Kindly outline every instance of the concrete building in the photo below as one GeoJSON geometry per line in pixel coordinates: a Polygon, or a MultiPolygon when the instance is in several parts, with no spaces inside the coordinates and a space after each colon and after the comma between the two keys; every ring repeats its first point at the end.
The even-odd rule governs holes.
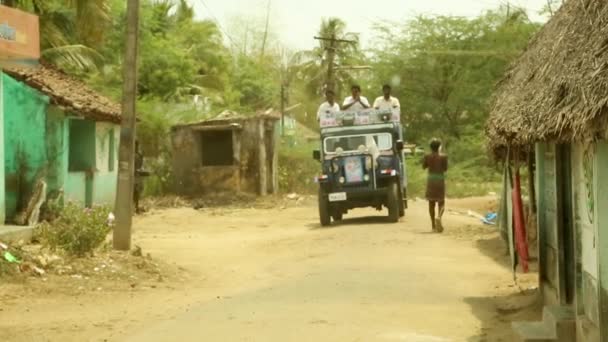
{"type": "Polygon", "coordinates": [[[196,123],[176,126],[172,127],[173,169],[176,181],[175,190],[178,194],[192,196],[223,191],[249,192],[264,195],[278,192],[278,147],[280,127],[279,118],[271,115],[258,115],[250,117],[226,114],[217,118],[196,123]]]}
{"type": "Polygon", "coordinates": [[[520,339],[532,341],[608,341],[608,209],[608,157],[608,39],[608,2],[593,0],[567,1],[531,42],[528,48],[512,67],[498,87],[487,131],[491,147],[497,156],[511,161],[526,153],[535,157],[530,159],[536,176],[530,194],[536,194],[538,228],[539,274],[540,289],[546,307],[543,321],[514,324],[520,339]]]}
{"type": "Polygon", "coordinates": [[[81,82],[49,66],[34,67],[5,67],[0,74],[0,222],[14,222],[16,215],[25,210],[39,179],[47,184],[48,197],[52,197],[62,191],[65,199],[79,202],[84,205],[103,204],[113,206],[115,199],[120,124],[120,106],[96,93],[81,82]]]}

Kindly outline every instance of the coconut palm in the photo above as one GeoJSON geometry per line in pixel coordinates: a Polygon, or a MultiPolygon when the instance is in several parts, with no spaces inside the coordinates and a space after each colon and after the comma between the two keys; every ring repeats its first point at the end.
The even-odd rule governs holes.
{"type": "MultiPolygon", "coordinates": [[[[346,23],[338,18],[323,19],[319,32],[320,37],[354,41],[356,43],[349,43],[339,42],[334,45],[335,52],[334,63],[334,79],[338,92],[352,82],[353,77],[349,71],[343,67],[355,64],[362,60],[362,54],[359,48],[359,39],[358,35],[346,32],[346,23]]],[[[320,95],[326,87],[328,65],[329,61],[328,57],[328,53],[332,47],[331,42],[326,40],[320,40],[319,46],[309,51],[304,51],[297,54],[294,58],[298,67],[293,69],[303,78],[309,82],[309,91],[313,94],[320,95]]]]}

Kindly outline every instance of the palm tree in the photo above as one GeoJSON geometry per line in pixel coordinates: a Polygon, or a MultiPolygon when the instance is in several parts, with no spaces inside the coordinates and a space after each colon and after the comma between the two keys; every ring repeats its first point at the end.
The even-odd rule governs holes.
{"type": "Polygon", "coordinates": [[[110,0],[5,0],[4,4],[38,15],[40,20],[41,52],[42,58],[61,67],[70,67],[80,69],[87,69],[94,68],[100,56],[92,47],[101,43],[110,19],[110,0]]]}
{"type": "MultiPolygon", "coordinates": [[[[324,38],[332,38],[352,41],[355,43],[345,43],[343,42],[335,43],[334,48],[335,52],[333,64],[334,72],[334,81],[337,88],[338,92],[352,82],[353,77],[349,71],[343,67],[355,64],[362,59],[362,54],[359,48],[359,38],[356,34],[346,32],[346,23],[342,20],[338,18],[323,19],[319,32],[319,35],[324,38]]],[[[314,94],[320,95],[327,86],[327,72],[329,65],[328,53],[332,47],[332,43],[327,40],[320,40],[319,46],[309,51],[305,51],[298,53],[296,57],[300,62],[299,68],[298,72],[309,82],[309,91],[314,94]]]]}

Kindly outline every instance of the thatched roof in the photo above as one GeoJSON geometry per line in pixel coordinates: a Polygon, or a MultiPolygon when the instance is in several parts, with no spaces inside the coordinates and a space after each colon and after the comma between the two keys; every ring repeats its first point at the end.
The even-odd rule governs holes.
{"type": "Polygon", "coordinates": [[[532,41],[521,57],[517,60],[497,87],[489,121],[486,130],[490,146],[495,151],[508,143],[512,145],[526,145],[540,141],[576,141],[594,139],[606,131],[608,116],[608,0],[568,0],[550,21],[546,24],[532,41]]]}
{"type": "Polygon", "coordinates": [[[52,104],[60,107],[74,115],[79,116],[98,121],[107,121],[119,123],[121,119],[121,109],[120,105],[94,91],[83,82],[74,78],[51,66],[47,65],[41,65],[36,67],[22,67],[8,66],[3,68],[3,72],[15,79],[35,89],[48,96],[52,104]]]}

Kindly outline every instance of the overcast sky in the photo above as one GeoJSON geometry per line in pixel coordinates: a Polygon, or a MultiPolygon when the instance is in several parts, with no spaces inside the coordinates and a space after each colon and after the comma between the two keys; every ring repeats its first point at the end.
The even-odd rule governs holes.
{"type": "MultiPolygon", "coordinates": [[[[271,0],[271,24],[274,30],[278,32],[282,43],[290,48],[299,49],[308,49],[316,44],[313,37],[318,30],[322,18],[336,16],[341,18],[347,22],[349,31],[360,33],[364,46],[373,36],[371,28],[373,23],[384,20],[389,21],[395,21],[404,20],[420,14],[452,15],[473,17],[489,9],[495,9],[502,4],[507,3],[507,0],[271,0]]],[[[198,17],[218,20],[224,31],[229,32],[234,26],[232,19],[237,15],[260,18],[264,16],[268,0],[188,0],[194,5],[198,17]]],[[[538,13],[547,0],[510,0],[511,3],[528,9],[528,12],[533,20],[541,21],[545,20],[538,13]]]]}

